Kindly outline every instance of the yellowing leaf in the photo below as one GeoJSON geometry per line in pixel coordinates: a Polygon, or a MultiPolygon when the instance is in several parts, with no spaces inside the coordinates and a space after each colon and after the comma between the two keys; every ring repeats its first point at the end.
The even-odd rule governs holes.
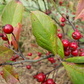
{"type": "Polygon", "coordinates": [[[13,52],[13,51],[6,47],[0,46],[0,64],[5,62],[9,60],[10,60],[11,56],[12,58],[13,52]]]}
{"type": "Polygon", "coordinates": [[[17,83],[19,81],[19,77],[17,73],[15,71],[13,67],[14,66],[8,65],[7,65],[3,67],[3,77],[8,84],[9,84],[17,83]]]}

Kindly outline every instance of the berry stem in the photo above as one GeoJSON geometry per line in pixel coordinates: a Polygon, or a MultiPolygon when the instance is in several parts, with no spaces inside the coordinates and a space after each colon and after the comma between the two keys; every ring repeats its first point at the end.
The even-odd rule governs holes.
{"type": "Polygon", "coordinates": [[[13,36],[18,46],[18,49],[20,53],[20,55],[25,61],[26,59],[23,55],[20,48],[17,40],[14,34],[12,33],[13,36]]]}

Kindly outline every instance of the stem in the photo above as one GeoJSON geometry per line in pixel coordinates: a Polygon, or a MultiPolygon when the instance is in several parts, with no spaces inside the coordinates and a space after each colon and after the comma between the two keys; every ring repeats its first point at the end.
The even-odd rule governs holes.
{"type": "Polygon", "coordinates": [[[19,49],[20,55],[21,57],[26,60],[26,59],[23,55],[20,48],[17,40],[14,34],[12,33],[13,36],[18,46],[18,51],[19,49]]]}
{"type": "Polygon", "coordinates": [[[5,65],[13,65],[22,63],[26,62],[30,62],[34,63],[40,61],[44,59],[46,59],[52,56],[55,56],[53,54],[49,54],[51,55],[44,56],[37,60],[28,60],[26,59],[21,61],[9,63],[6,63],[0,64],[0,66],[5,65]]]}

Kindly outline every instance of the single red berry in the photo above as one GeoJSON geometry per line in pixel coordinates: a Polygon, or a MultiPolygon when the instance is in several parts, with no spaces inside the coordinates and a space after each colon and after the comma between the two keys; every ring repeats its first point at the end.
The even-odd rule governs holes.
{"type": "Polygon", "coordinates": [[[84,52],[82,52],[78,55],[80,56],[84,56],[84,52]]]}
{"type": "Polygon", "coordinates": [[[61,29],[57,29],[58,33],[60,30],[61,29]]]}
{"type": "Polygon", "coordinates": [[[77,56],[79,52],[77,48],[76,50],[72,50],[71,53],[73,56],[77,56]]]}
{"type": "Polygon", "coordinates": [[[0,37],[3,37],[3,33],[0,33],[0,37]]]}
{"type": "Polygon", "coordinates": [[[56,35],[61,39],[62,39],[62,35],[63,34],[59,33],[56,35]]]}
{"type": "Polygon", "coordinates": [[[70,54],[70,50],[65,50],[67,51],[64,51],[65,56],[69,56],[70,54]]]}
{"type": "Polygon", "coordinates": [[[81,38],[81,34],[78,32],[76,31],[72,33],[72,37],[76,40],[79,40],[81,38]]]}
{"type": "Polygon", "coordinates": [[[63,3],[62,1],[59,1],[59,2],[60,7],[63,3]]]}
{"type": "Polygon", "coordinates": [[[56,64],[53,66],[57,66],[57,64],[56,64]]]}
{"type": "Polygon", "coordinates": [[[64,48],[68,47],[69,45],[69,41],[66,39],[62,40],[62,41],[64,48]]]}
{"type": "Polygon", "coordinates": [[[72,50],[76,50],[77,48],[77,44],[75,42],[71,42],[69,45],[70,49],[72,50]]]}
{"type": "Polygon", "coordinates": [[[13,32],[13,26],[9,24],[6,24],[3,29],[4,33],[9,34],[13,32]]]}
{"type": "Polygon", "coordinates": [[[1,71],[1,75],[3,75],[3,71],[1,71]]]}
{"type": "Polygon", "coordinates": [[[41,82],[45,81],[46,77],[47,76],[43,73],[39,73],[38,75],[37,73],[36,79],[39,81],[37,82],[41,82]]]}
{"type": "Polygon", "coordinates": [[[46,10],[45,9],[45,14],[49,15],[48,14],[48,11],[46,10]]]}
{"type": "Polygon", "coordinates": [[[34,80],[36,77],[36,75],[33,75],[34,80]]]}
{"type": "Polygon", "coordinates": [[[32,56],[32,53],[28,53],[28,56],[32,56]]]}
{"type": "Polygon", "coordinates": [[[76,28],[78,28],[78,25],[76,25],[76,28]]]}
{"type": "Polygon", "coordinates": [[[61,20],[61,22],[65,22],[66,20],[66,19],[62,17],[61,20]]]}
{"type": "Polygon", "coordinates": [[[4,41],[8,41],[7,35],[4,33],[2,38],[4,41]]]}
{"type": "Polygon", "coordinates": [[[46,80],[46,84],[54,84],[54,83],[53,79],[50,79],[50,78],[46,80]]]}
{"type": "Polygon", "coordinates": [[[61,26],[64,27],[66,25],[63,23],[61,23],[61,26]]]}
{"type": "Polygon", "coordinates": [[[27,69],[31,69],[31,65],[27,65],[27,67],[26,65],[27,69]]]}
{"type": "Polygon", "coordinates": [[[38,52],[38,56],[41,57],[42,53],[38,52]]]}
{"type": "Polygon", "coordinates": [[[83,52],[83,49],[82,48],[78,49],[81,51],[79,52],[83,52]]]}

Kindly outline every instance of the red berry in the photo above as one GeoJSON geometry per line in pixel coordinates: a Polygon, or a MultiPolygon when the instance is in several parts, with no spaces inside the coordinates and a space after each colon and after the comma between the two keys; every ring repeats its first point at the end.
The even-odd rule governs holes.
{"type": "Polygon", "coordinates": [[[4,32],[2,39],[5,41],[9,40],[8,39],[6,34],[4,32]]]}
{"type": "Polygon", "coordinates": [[[3,37],[3,33],[0,33],[0,37],[3,37]]]}
{"type": "Polygon", "coordinates": [[[71,53],[73,56],[77,56],[79,51],[78,50],[77,48],[76,50],[72,50],[71,53]]]}
{"type": "Polygon", "coordinates": [[[1,71],[1,75],[3,75],[3,71],[1,71]]]}
{"type": "Polygon", "coordinates": [[[70,49],[72,50],[76,50],[77,48],[77,44],[75,42],[71,42],[69,45],[70,49]]]}
{"type": "Polygon", "coordinates": [[[61,26],[64,27],[66,25],[63,23],[61,23],[61,26]]]}
{"type": "Polygon", "coordinates": [[[32,53],[28,53],[28,56],[32,56],[32,53]]]}
{"type": "Polygon", "coordinates": [[[59,3],[60,7],[63,3],[64,2],[60,1],[59,3]]]}
{"type": "Polygon", "coordinates": [[[78,32],[76,31],[72,33],[72,37],[76,40],[79,40],[81,38],[81,34],[78,32]]]}
{"type": "Polygon", "coordinates": [[[69,45],[69,41],[66,39],[62,40],[62,41],[64,48],[68,47],[69,45]]]}
{"type": "Polygon", "coordinates": [[[27,69],[31,69],[31,65],[27,65],[27,67],[26,65],[27,69]]]}
{"type": "Polygon", "coordinates": [[[46,84],[54,84],[54,83],[53,79],[50,79],[50,78],[46,80],[46,84]]]}
{"type": "Polygon", "coordinates": [[[70,54],[70,50],[65,50],[67,51],[64,51],[65,56],[69,56],[70,54]]]}
{"type": "Polygon", "coordinates": [[[36,79],[39,81],[37,82],[41,82],[45,81],[46,77],[47,76],[43,73],[39,73],[38,75],[37,73],[36,79]]]}
{"type": "Polygon", "coordinates": [[[39,58],[42,54],[43,53],[38,52],[38,53],[39,58]]]}
{"type": "Polygon", "coordinates": [[[82,48],[78,49],[81,51],[79,52],[83,52],[83,49],[82,48]]]}
{"type": "Polygon", "coordinates": [[[84,56],[84,52],[82,52],[78,55],[80,56],[84,56]]]}
{"type": "Polygon", "coordinates": [[[62,39],[62,35],[63,34],[59,33],[56,35],[61,39],[62,39]]]}
{"type": "Polygon", "coordinates": [[[45,9],[45,14],[49,15],[48,14],[48,11],[46,10],[45,9]]]}
{"type": "Polygon", "coordinates": [[[76,28],[78,28],[78,25],[76,25],[76,28]]]}
{"type": "Polygon", "coordinates": [[[60,29],[57,29],[57,31],[60,31],[60,29]]]}
{"type": "Polygon", "coordinates": [[[13,32],[13,26],[9,24],[6,24],[3,29],[4,33],[9,34],[13,32]]]}
{"type": "Polygon", "coordinates": [[[62,17],[61,20],[61,22],[65,22],[66,20],[66,19],[62,17]]]}

